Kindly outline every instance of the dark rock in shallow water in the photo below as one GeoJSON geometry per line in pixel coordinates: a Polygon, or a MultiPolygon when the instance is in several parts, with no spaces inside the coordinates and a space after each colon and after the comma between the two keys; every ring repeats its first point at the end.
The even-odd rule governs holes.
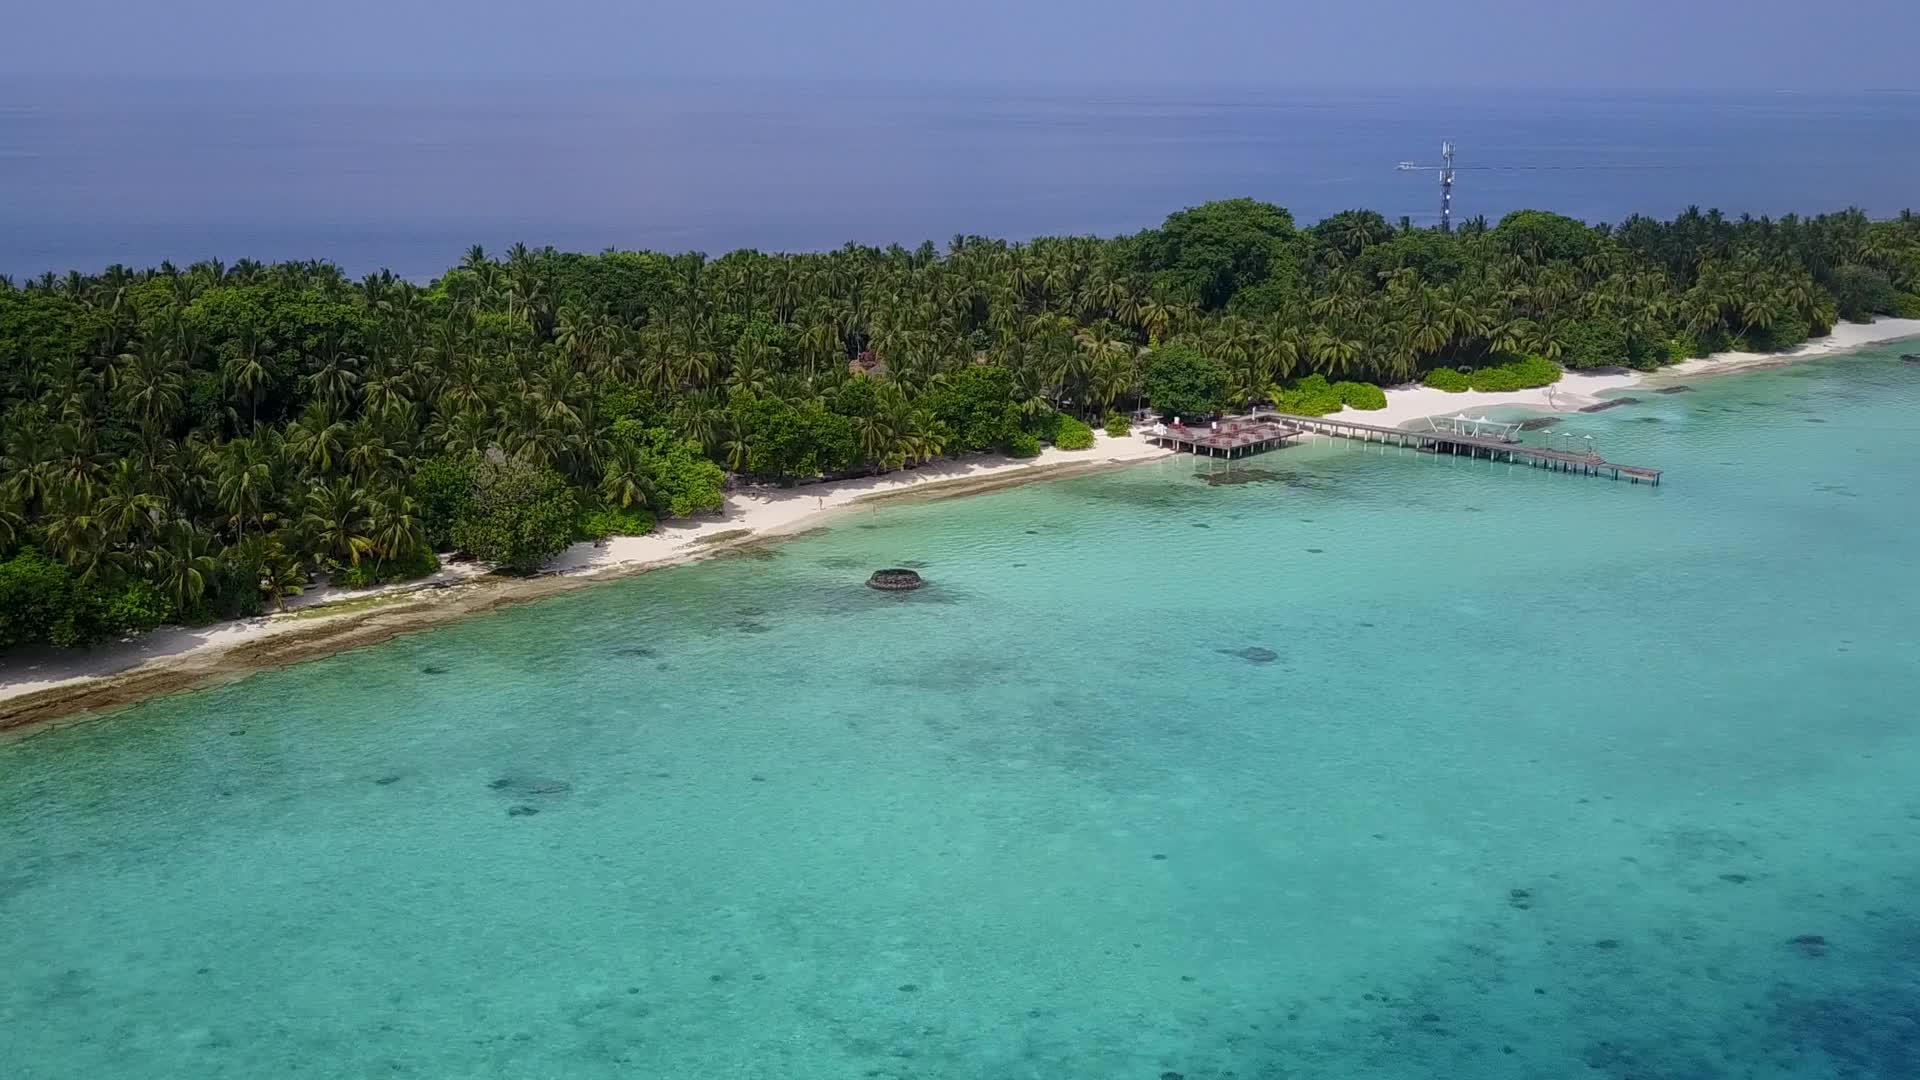
{"type": "Polygon", "coordinates": [[[1812,957],[1824,956],[1828,945],[1827,941],[1823,935],[1813,934],[1803,934],[1790,939],[1788,944],[1798,950],[1804,955],[1812,957]]]}
{"type": "Polygon", "coordinates": [[[508,793],[515,796],[547,796],[564,794],[570,792],[572,786],[566,782],[552,779],[505,776],[489,782],[488,787],[493,790],[508,793]]]}
{"type": "Polygon", "coordinates": [[[387,775],[374,780],[377,785],[385,786],[395,783],[401,779],[400,775],[387,775]]]}
{"type": "Polygon", "coordinates": [[[1193,528],[1207,529],[1211,526],[1207,523],[1201,522],[1190,523],[1193,528]]]}
{"type": "Polygon", "coordinates": [[[1622,406],[1638,403],[1638,399],[1631,397],[1622,397],[1603,401],[1578,409],[1582,413],[1595,413],[1622,406]]]}
{"type": "Polygon", "coordinates": [[[447,673],[449,669],[443,666],[428,664],[430,665],[424,665],[419,669],[421,673],[431,675],[437,675],[447,673]]]}
{"type": "Polygon", "coordinates": [[[884,591],[910,591],[922,587],[924,581],[915,570],[903,567],[895,567],[876,571],[868,578],[867,585],[872,588],[884,591]]]}
{"type": "Polygon", "coordinates": [[[1195,478],[1201,480],[1210,486],[1230,486],[1254,483],[1290,482],[1291,478],[1286,474],[1272,470],[1255,467],[1241,467],[1218,471],[1196,473],[1195,478]]]}
{"type": "Polygon", "coordinates": [[[1692,387],[1688,385],[1678,385],[1674,386],[1661,388],[1655,391],[1657,394],[1670,395],[1693,391],[1692,387]]]}
{"type": "Polygon", "coordinates": [[[1324,549],[1311,547],[1305,549],[1306,552],[1315,554],[1324,553],[1324,549]]]}
{"type": "Polygon", "coordinates": [[[1520,431],[1533,431],[1549,427],[1561,421],[1559,417],[1539,417],[1523,421],[1520,425],[1520,431]]]}
{"type": "Polygon", "coordinates": [[[1616,939],[1607,938],[1597,940],[1593,943],[1595,948],[1605,951],[1609,951],[1618,949],[1621,943],[1616,939]]]}
{"type": "Polygon", "coordinates": [[[1735,884],[1744,884],[1750,880],[1749,875],[1738,873],[1726,873],[1719,875],[1720,880],[1735,884]]]}
{"type": "Polygon", "coordinates": [[[1024,534],[1031,535],[1039,535],[1039,530],[1035,529],[1027,529],[1024,534]]]}
{"type": "Polygon", "coordinates": [[[1251,646],[1240,649],[1221,649],[1215,650],[1221,654],[1240,658],[1255,663],[1269,663],[1278,659],[1278,654],[1272,650],[1263,647],[1251,646]]]}
{"type": "Polygon", "coordinates": [[[519,817],[536,815],[540,812],[538,808],[530,805],[515,805],[506,810],[509,817],[519,817]]]}
{"type": "Polygon", "coordinates": [[[1909,353],[1905,354],[1901,354],[1900,359],[1905,362],[1920,364],[1920,353],[1909,353]]]}

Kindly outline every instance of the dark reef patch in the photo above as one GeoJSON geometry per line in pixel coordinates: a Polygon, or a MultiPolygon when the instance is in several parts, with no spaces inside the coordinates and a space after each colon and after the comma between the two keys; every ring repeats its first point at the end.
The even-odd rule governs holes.
{"type": "Polygon", "coordinates": [[[488,787],[492,790],[506,794],[515,798],[555,796],[569,794],[572,786],[567,782],[550,778],[506,775],[489,782],[488,787]]]}
{"type": "Polygon", "coordinates": [[[902,567],[894,567],[874,571],[867,580],[868,588],[890,592],[902,592],[915,590],[924,586],[924,580],[914,569],[902,567]]]}
{"type": "Polygon", "coordinates": [[[1821,957],[1826,955],[1829,943],[1823,935],[1815,934],[1802,934],[1789,939],[1787,944],[1804,956],[1811,957],[1821,957]]]}
{"type": "Polygon", "coordinates": [[[1278,653],[1268,648],[1257,646],[1250,646],[1238,649],[1221,648],[1214,651],[1221,654],[1246,660],[1253,663],[1260,664],[1270,663],[1278,659],[1278,653]]]}

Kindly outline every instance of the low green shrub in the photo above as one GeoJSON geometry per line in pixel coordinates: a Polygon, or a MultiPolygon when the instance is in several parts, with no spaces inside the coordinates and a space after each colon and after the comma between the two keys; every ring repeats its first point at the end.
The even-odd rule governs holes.
{"type": "Polygon", "coordinates": [[[1771,326],[1751,328],[1745,335],[1742,344],[1745,349],[1762,353],[1786,351],[1804,343],[1811,336],[1811,328],[1807,320],[1791,315],[1779,317],[1771,326]]]}
{"type": "Polygon", "coordinates": [[[1053,442],[1056,447],[1063,450],[1083,450],[1092,448],[1094,444],[1094,435],[1092,429],[1085,423],[1074,417],[1064,416],[1056,423],[1053,442]]]}
{"type": "Polygon", "coordinates": [[[107,613],[108,622],[115,627],[131,630],[148,630],[165,622],[174,615],[172,603],[150,582],[136,579],[128,583],[122,592],[110,603],[107,613]]]}
{"type": "Polygon", "coordinates": [[[1317,416],[1339,411],[1344,403],[1339,386],[1328,383],[1323,374],[1315,373],[1295,381],[1291,386],[1280,389],[1275,395],[1275,407],[1280,412],[1298,415],[1317,416]]]}
{"type": "Polygon", "coordinates": [[[1130,434],[1131,427],[1129,417],[1117,412],[1109,412],[1106,416],[1104,422],[1104,428],[1107,435],[1113,438],[1121,438],[1130,434]]]}
{"type": "Polygon", "coordinates": [[[1562,370],[1557,364],[1541,356],[1531,355],[1500,365],[1477,369],[1468,376],[1470,388],[1477,391],[1506,392],[1549,385],[1561,379],[1562,370]]]}
{"type": "Polygon", "coordinates": [[[423,577],[436,572],[440,566],[439,559],[431,548],[423,545],[412,552],[384,559],[368,558],[355,565],[342,569],[338,583],[350,588],[364,588],[423,577]]]}
{"type": "Polygon", "coordinates": [[[1912,292],[1901,292],[1896,295],[1893,306],[1895,316],[1902,318],[1920,318],[1920,293],[1912,292]]]}
{"type": "Polygon", "coordinates": [[[1385,393],[1379,386],[1369,383],[1342,381],[1332,385],[1333,389],[1338,392],[1342,403],[1357,410],[1378,410],[1386,408],[1387,404],[1385,393]]]}
{"type": "Polygon", "coordinates": [[[1063,421],[1072,419],[1057,412],[1050,412],[1026,422],[1025,429],[1043,444],[1056,442],[1058,430],[1063,421]]]}
{"type": "Polygon", "coordinates": [[[601,507],[589,511],[582,515],[579,532],[582,539],[599,541],[614,536],[642,536],[650,534],[655,528],[656,520],[650,512],[637,507],[627,508],[601,507]]]}
{"type": "Polygon", "coordinates": [[[1023,432],[1018,432],[1011,436],[1008,442],[1006,451],[1009,456],[1016,458],[1032,458],[1038,456],[1041,451],[1040,441],[1033,435],[1023,432]]]}
{"type": "Polygon", "coordinates": [[[1478,391],[1487,392],[1507,392],[1550,385],[1561,378],[1563,371],[1559,365],[1541,356],[1531,355],[1523,358],[1466,372],[1450,368],[1437,368],[1427,373],[1423,379],[1424,385],[1448,392],[1478,391]]]}

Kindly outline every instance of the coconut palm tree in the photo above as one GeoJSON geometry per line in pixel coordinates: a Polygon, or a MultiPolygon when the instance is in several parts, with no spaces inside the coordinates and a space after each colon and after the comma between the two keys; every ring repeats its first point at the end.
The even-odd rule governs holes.
{"type": "Polygon", "coordinates": [[[357,566],[362,556],[375,549],[374,524],[369,508],[367,493],[345,477],[338,477],[329,484],[315,483],[307,492],[299,525],[309,549],[333,564],[357,566]]]}

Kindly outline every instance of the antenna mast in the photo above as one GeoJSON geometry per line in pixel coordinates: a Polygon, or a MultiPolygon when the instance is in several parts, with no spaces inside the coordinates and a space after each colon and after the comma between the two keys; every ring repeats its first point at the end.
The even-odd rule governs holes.
{"type": "Polygon", "coordinates": [[[1442,163],[1437,166],[1402,161],[1398,164],[1397,169],[1404,172],[1423,171],[1434,171],[1438,173],[1441,185],[1441,208],[1439,228],[1442,233],[1451,233],[1451,215],[1452,191],[1455,178],[1454,159],[1455,145],[1449,140],[1442,143],[1442,163]]]}

